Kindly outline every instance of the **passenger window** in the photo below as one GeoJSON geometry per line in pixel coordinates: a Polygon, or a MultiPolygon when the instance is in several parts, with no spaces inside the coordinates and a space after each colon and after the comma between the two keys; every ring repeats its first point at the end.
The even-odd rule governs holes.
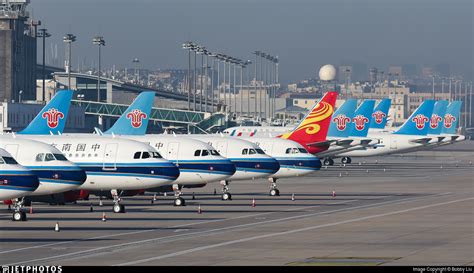
{"type": "Polygon", "coordinates": [[[40,162],[44,160],[44,153],[39,153],[41,154],[37,154],[35,161],[40,162]]]}
{"type": "Polygon", "coordinates": [[[209,151],[207,150],[202,150],[202,156],[208,156],[209,155],[209,151]]]}
{"type": "Polygon", "coordinates": [[[53,161],[55,160],[55,156],[54,158],[53,154],[47,153],[45,156],[45,161],[53,161]]]}
{"type": "Polygon", "coordinates": [[[253,149],[249,149],[249,154],[256,154],[256,151],[253,149]]]}
{"type": "Polygon", "coordinates": [[[141,155],[141,152],[137,152],[135,153],[133,158],[136,159],[140,159],[141,155]]]}
{"type": "Polygon", "coordinates": [[[194,154],[194,156],[200,156],[201,150],[196,150],[194,154]]]}
{"type": "Polygon", "coordinates": [[[248,154],[248,150],[246,147],[244,150],[243,148],[242,155],[247,155],[248,154]]]}
{"type": "Polygon", "coordinates": [[[151,157],[149,153],[147,152],[143,152],[142,155],[142,159],[146,159],[151,157]]]}

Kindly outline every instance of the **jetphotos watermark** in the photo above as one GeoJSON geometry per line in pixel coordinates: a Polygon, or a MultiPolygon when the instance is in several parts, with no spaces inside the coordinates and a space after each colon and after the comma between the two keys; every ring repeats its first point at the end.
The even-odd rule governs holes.
{"type": "Polygon", "coordinates": [[[434,266],[427,266],[425,267],[413,267],[413,272],[428,273],[444,273],[449,272],[468,273],[473,272],[473,267],[471,266],[438,266],[440,267],[434,266]]]}
{"type": "Polygon", "coordinates": [[[2,270],[0,273],[61,273],[62,271],[62,266],[2,266],[1,269],[2,270]]]}

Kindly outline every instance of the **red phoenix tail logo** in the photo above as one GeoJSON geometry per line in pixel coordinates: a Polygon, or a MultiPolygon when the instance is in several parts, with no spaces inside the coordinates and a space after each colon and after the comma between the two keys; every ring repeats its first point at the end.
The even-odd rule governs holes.
{"type": "Polygon", "coordinates": [[[444,123],[445,128],[449,128],[453,125],[451,124],[456,121],[456,118],[450,114],[446,114],[445,116],[444,123]]]}
{"type": "Polygon", "coordinates": [[[42,118],[47,120],[47,124],[49,128],[55,128],[57,127],[59,123],[59,119],[63,119],[64,118],[64,114],[58,110],[54,108],[51,108],[49,109],[41,115],[42,118]]]}
{"type": "Polygon", "coordinates": [[[437,114],[433,114],[431,117],[430,123],[430,127],[433,129],[436,129],[438,126],[439,122],[441,122],[442,118],[438,115],[437,114]]]}
{"type": "Polygon", "coordinates": [[[379,110],[375,112],[372,115],[372,116],[377,124],[381,124],[383,120],[384,117],[386,117],[386,114],[383,112],[379,110]]]}
{"type": "Polygon", "coordinates": [[[350,118],[342,114],[340,114],[333,118],[333,122],[335,122],[339,131],[341,131],[345,130],[348,122],[350,122],[350,118]]]}
{"type": "Polygon", "coordinates": [[[137,109],[135,109],[128,113],[127,113],[126,117],[131,120],[131,125],[135,128],[137,128],[141,127],[142,123],[142,120],[147,118],[147,114],[143,113],[141,110],[137,109]]]}
{"type": "Polygon", "coordinates": [[[419,114],[412,118],[412,121],[416,123],[416,128],[420,130],[421,130],[425,127],[425,123],[429,121],[429,119],[425,116],[423,114],[419,114]]]}
{"type": "Polygon", "coordinates": [[[357,115],[357,116],[352,119],[352,120],[355,124],[355,128],[359,131],[363,130],[365,126],[366,125],[364,124],[369,122],[369,119],[366,117],[362,115],[357,115]]]}

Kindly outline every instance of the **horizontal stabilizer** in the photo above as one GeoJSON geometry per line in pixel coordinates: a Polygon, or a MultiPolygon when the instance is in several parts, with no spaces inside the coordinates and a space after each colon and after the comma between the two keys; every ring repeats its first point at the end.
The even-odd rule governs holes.
{"type": "Polygon", "coordinates": [[[335,144],[335,145],[342,146],[346,146],[351,144],[354,140],[352,139],[344,139],[342,140],[337,140],[335,144]]]}
{"type": "Polygon", "coordinates": [[[325,141],[315,142],[307,144],[307,146],[312,147],[324,147],[331,144],[331,143],[335,141],[333,140],[327,140],[325,141]]]}
{"type": "Polygon", "coordinates": [[[421,138],[417,139],[412,139],[408,141],[412,143],[426,144],[432,139],[430,138],[421,138]]]}

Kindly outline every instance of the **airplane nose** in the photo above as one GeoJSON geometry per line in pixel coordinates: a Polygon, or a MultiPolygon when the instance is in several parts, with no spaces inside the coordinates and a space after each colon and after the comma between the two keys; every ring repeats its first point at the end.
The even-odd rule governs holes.
{"type": "Polygon", "coordinates": [[[171,180],[175,180],[179,177],[180,173],[179,168],[175,165],[173,163],[169,162],[170,163],[165,164],[160,168],[155,168],[157,167],[151,168],[151,173],[155,175],[163,176],[167,177],[171,180]]]}
{"type": "Polygon", "coordinates": [[[39,180],[37,176],[32,172],[22,172],[21,175],[1,174],[0,175],[0,189],[2,185],[3,186],[7,188],[14,187],[19,187],[25,190],[29,191],[33,191],[37,189],[39,185],[39,180]]]}
{"type": "Polygon", "coordinates": [[[220,173],[227,175],[232,175],[236,172],[236,168],[234,163],[233,163],[229,160],[222,160],[224,161],[220,161],[220,163],[212,164],[210,164],[209,168],[211,172],[220,173]]]}
{"type": "Polygon", "coordinates": [[[279,163],[276,159],[272,158],[267,158],[269,159],[259,161],[255,163],[255,169],[264,170],[269,172],[267,173],[273,174],[277,172],[280,168],[280,164],[279,163]]]}

